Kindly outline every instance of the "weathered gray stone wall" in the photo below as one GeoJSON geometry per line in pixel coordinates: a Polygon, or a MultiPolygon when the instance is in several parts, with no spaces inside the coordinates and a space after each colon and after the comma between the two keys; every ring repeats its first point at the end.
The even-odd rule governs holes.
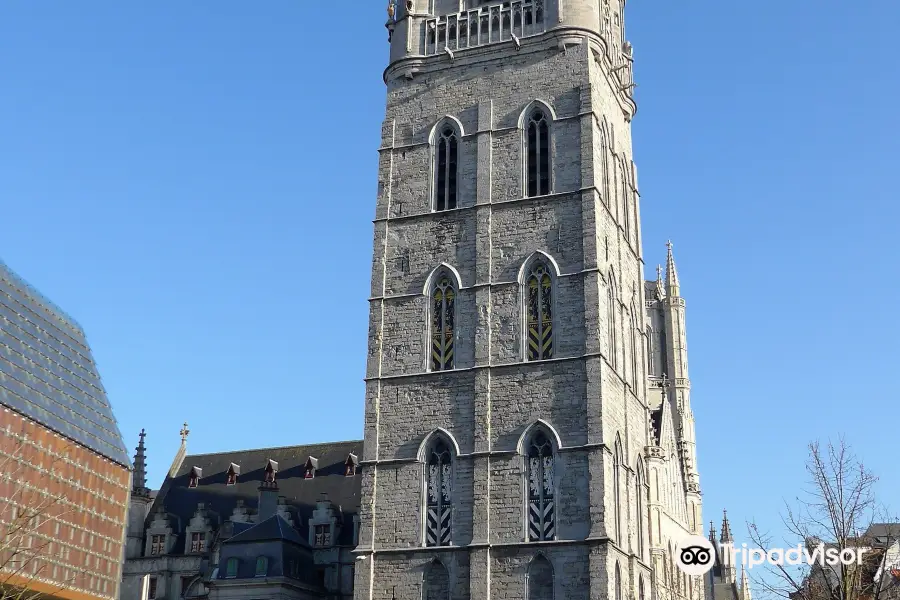
{"type": "Polygon", "coordinates": [[[636,469],[650,441],[645,391],[646,370],[643,266],[640,254],[639,210],[631,148],[630,121],[634,108],[612,71],[605,44],[598,37],[565,25],[599,28],[599,2],[563,1],[558,30],[520,44],[502,43],[424,59],[405,49],[406,37],[394,41],[392,57],[400,60],[387,69],[387,109],[382,134],[374,231],[360,546],[355,593],[357,598],[421,599],[424,569],[436,559],[450,571],[451,598],[524,598],[528,565],[540,553],[553,564],[556,598],[614,598],[612,574],[618,561],[626,597],[636,597],[637,575],[645,577],[646,598],[651,598],[649,523],[644,523],[644,556],[637,556],[636,469]],[[557,534],[553,542],[527,543],[525,461],[518,444],[526,430],[539,419],[554,431],[557,534]],[[452,438],[460,453],[454,458],[452,547],[424,548],[424,474],[420,450],[438,428],[452,438]],[[554,276],[554,356],[552,361],[525,362],[523,266],[534,258],[546,259],[554,276]],[[459,276],[454,372],[429,373],[428,281],[437,268],[459,276]],[[525,198],[522,113],[540,101],[551,112],[552,188],[548,196],[525,198]],[[447,122],[461,130],[458,209],[432,213],[431,187],[434,127],[447,122]],[[613,444],[620,439],[624,456],[620,471],[622,535],[614,540],[613,444]],[[609,343],[609,314],[614,315],[615,344],[609,343]],[[608,307],[607,290],[615,280],[614,305],[608,307]]]}

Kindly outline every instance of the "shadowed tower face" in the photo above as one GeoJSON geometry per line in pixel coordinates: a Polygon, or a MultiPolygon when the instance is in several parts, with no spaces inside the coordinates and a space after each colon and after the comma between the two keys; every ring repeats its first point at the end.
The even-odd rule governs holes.
{"type": "MultiPolygon", "coordinates": [[[[409,0],[389,6],[390,63],[385,72],[387,104],[381,139],[370,308],[360,542],[355,585],[357,599],[486,598],[623,598],[638,589],[653,597],[651,569],[666,569],[666,594],[700,597],[702,584],[675,575],[669,547],[676,534],[693,529],[681,449],[678,406],[671,389],[648,391],[650,356],[654,326],[648,317],[640,245],[640,221],[629,125],[634,112],[631,49],[624,36],[623,3],[610,0],[409,0]]],[[[672,319],[662,306],[657,338],[672,319]]]]}

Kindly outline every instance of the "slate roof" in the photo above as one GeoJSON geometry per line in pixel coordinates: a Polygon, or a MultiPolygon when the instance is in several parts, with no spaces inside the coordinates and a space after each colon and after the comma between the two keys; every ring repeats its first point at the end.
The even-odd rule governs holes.
{"type": "Polygon", "coordinates": [[[237,532],[223,543],[242,543],[279,540],[288,541],[303,546],[309,546],[308,542],[301,537],[294,528],[279,515],[275,515],[260,523],[254,525],[239,532],[237,532]]]}
{"type": "Polygon", "coordinates": [[[0,403],[17,412],[125,467],[131,468],[130,459],[82,328],[71,318],[0,261],[0,376],[0,403]]]}
{"type": "Polygon", "coordinates": [[[879,543],[882,540],[877,538],[887,539],[887,541],[894,542],[900,538],[900,523],[874,523],[865,531],[865,536],[878,539],[879,543]]]}
{"type": "MultiPolygon", "coordinates": [[[[307,526],[317,501],[325,497],[340,508],[344,521],[340,539],[336,540],[339,545],[352,545],[353,518],[360,510],[360,480],[359,469],[355,476],[344,476],[345,462],[351,453],[358,457],[362,455],[362,440],[320,444],[190,455],[185,457],[174,477],[167,477],[158,492],[148,517],[148,525],[161,505],[180,520],[179,535],[175,548],[184,548],[184,530],[196,511],[198,503],[204,503],[206,509],[215,512],[223,523],[230,518],[239,500],[243,501],[245,507],[256,510],[258,503],[258,489],[263,479],[263,470],[270,459],[278,463],[276,478],[279,496],[284,497],[288,506],[299,519],[301,540],[307,537],[307,526]],[[311,479],[304,479],[304,467],[309,456],[319,459],[315,477],[311,479]],[[226,475],[231,462],[240,465],[240,474],[235,485],[226,485],[226,475]],[[202,475],[196,488],[189,488],[189,476],[194,466],[202,469],[202,475]]],[[[248,530],[235,524],[235,531],[248,530]]]]}

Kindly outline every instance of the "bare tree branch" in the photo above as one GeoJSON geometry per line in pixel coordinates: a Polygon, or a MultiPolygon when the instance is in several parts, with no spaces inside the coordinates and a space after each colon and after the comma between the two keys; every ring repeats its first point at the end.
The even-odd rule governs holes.
{"type": "MultiPolygon", "coordinates": [[[[823,445],[816,441],[808,445],[809,455],[805,469],[809,478],[801,496],[786,504],[780,519],[787,536],[781,548],[792,548],[801,544],[812,552],[820,542],[840,552],[849,549],[865,551],[861,564],[845,565],[773,565],[765,562],[762,576],[753,576],[753,583],[763,592],[763,596],[788,600],[878,600],[885,586],[874,581],[876,571],[883,570],[885,553],[876,549],[880,545],[865,536],[881,511],[873,490],[878,478],[863,465],[843,438],[823,445]]],[[[753,545],[767,552],[774,547],[770,536],[762,531],[754,521],[747,523],[753,545]]],[[[899,535],[894,535],[891,544],[900,539],[899,535]]]]}

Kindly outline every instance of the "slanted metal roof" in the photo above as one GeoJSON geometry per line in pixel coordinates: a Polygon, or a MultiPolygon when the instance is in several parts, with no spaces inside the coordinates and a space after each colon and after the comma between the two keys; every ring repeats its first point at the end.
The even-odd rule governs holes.
{"type": "Polygon", "coordinates": [[[0,403],[19,413],[123,466],[131,467],[127,451],[82,328],[76,322],[0,261],[0,403]]]}

